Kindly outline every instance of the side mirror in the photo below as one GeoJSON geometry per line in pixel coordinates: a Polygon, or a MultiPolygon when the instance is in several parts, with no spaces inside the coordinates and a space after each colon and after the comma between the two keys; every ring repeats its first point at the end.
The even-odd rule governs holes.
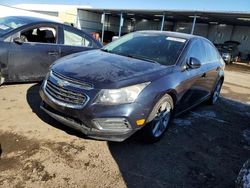
{"type": "Polygon", "coordinates": [[[16,43],[21,45],[22,44],[27,41],[21,36],[21,37],[14,38],[13,41],[16,43]]]}
{"type": "Polygon", "coordinates": [[[201,63],[197,58],[191,57],[188,62],[187,65],[192,69],[196,69],[200,67],[201,67],[201,63]]]}
{"type": "Polygon", "coordinates": [[[120,38],[117,36],[113,36],[112,38],[112,42],[120,38]]]}

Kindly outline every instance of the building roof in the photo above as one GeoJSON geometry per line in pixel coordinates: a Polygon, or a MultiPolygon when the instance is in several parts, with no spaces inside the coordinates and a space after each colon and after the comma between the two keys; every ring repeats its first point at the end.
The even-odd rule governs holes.
{"type": "Polygon", "coordinates": [[[194,15],[198,16],[197,17],[197,23],[219,24],[242,25],[249,26],[250,24],[250,12],[240,11],[213,11],[193,10],[195,11],[189,10],[173,10],[169,9],[155,10],[131,9],[98,9],[90,8],[88,9],[83,9],[93,12],[99,13],[103,13],[104,12],[113,16],[119,16],[121,12],[122,14],[123,12],[123,17],[129,18],[150,19],[152,20],[157,19],[161,20],[163,13],[165,16],[165,20],[168,21],[175,21],[192,22],[194,15]]]}
{"type": "Polygon", "coordinates": [[[165,20],[172,22],[179,21],[188,22],[192,22],[194,15],[197,15],[196,23],[218,24],[225,25],[223,24],[233,25],[237,25],[250,26],[250,12],[244,11],[219,11],[197,10],[183,10],[179,9],[175,10],[171,9],[123,9],[110,9],[94,8],[88,5],[73,5],[39,4],[19,4],[14,6],[22,9],[29,10],[44,12],[58,12],[76,8],[76,9],[85,10],[102,14],[104,12],[113,16],[119,16],[122,12],[124,17],[130,19],[134,18],[138,19],[161,20],[163,13],[165,16],[165,20]]]}
{"type": "Polygon", "coordinates": [[[18,8],[19,8],[27,10],[39,11],[54,12],[58,12],[67,10],[76,8],[79,9],[92,8],[91,6],[87,5],[69,5],[53,4],[19,4],[12,6],[18,8]]]}
{"type": "Polygon", "coordinates": [[[30,17],[41,18],[53,21],[60,22],[58,17],[50,16],[46,15],[33,12],[24,10],[11,7],[0,5],[0,17],[13,16],[25,16],[30,17]]]}

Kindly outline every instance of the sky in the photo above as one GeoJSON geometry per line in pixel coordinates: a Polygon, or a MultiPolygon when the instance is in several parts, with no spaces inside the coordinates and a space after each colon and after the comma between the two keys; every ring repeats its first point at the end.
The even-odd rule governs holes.
{"type": "Polygon", "coordinates": [[[48,0],[0,0],[0,4],[4,5],[27,4],[58,4],[89,5],[95,8],[104,8],[127,9],[169,9],[190,10],[199,10],[222,11],[246,11],[250,12],[250,0],[52,0],[54,1],[48,0]]]}

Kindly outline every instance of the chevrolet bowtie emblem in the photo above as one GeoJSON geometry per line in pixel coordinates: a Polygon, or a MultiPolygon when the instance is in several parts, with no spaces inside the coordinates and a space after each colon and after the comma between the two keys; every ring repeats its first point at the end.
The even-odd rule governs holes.
{"type": "Polygon", "coordinates": [[[69,82],[61,80],[58,80],[57,83],[59,86],[63,88],[64,87],[70,84],[69,83],[69,82]]]}

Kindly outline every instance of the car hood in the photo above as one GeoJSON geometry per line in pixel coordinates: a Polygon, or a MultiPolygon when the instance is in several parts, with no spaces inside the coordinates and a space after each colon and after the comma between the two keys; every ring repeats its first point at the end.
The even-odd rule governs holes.
{"type": "Polygon", "coordinates": [[[52,70],[67,77],[80,81],[87,82],[92,84],[99,88],[111,88],[122,87],[122,86],[150,81],[159,75],[154,73],[161,70],[166,70],[166,66],[132,58],[106,52],[99,50],[91,50],[93,51],[88,51],[70,55],[60,59],[52,66],[52,70]]]}

